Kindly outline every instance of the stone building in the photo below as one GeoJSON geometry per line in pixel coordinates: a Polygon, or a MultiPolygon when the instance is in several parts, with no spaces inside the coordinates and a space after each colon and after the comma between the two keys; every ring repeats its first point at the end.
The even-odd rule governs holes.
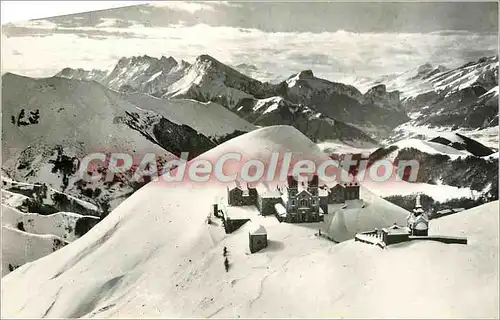
{"type": "Polygon", "coordinates": [[[345,189],[343,185],[341,184],[337,184],[331,188],[330,187],[330,191],[328,195],[328,203],[331,204],[344,203],[345,201],[345,189]]]}
{"type": "Polygon", "coordinates": [[[352,183],[348,183],[344,184],[344,200],[355,200],[360,198],[360,187],[358,183],[356,182],[350,182],[352,183]]]}
{"type": "Polygon", "coordinates": [[[272,215],[276,213],[274,208],[275,204],[281,203],[282,199],[281,198],[282,194],[280,190],[277,186],[272,187],[265,183],[260,183],[255,187],[256,199],[255,204],[262,216],[263,215],[272,215]]]}
{"type": "Polygon", "coordinates": [[[259,211],[261,215],[276,215],[280,221],[299,223],[310,222],[317,222],[323,220],[324,215],[328,213],[328,205],[343,203],[347,200],[352,200],[359,199],[360,188],[358,183],[340,184],[336,184],[330,187],[325,185],[319,186],[319,176],[315,174],[307,177],[295,177],[291,175],[287,177],[286,184],[272,186],[266,183],[262,182],[254,186],[237,182],[227,188],[228,198],[227,202],[229,206],[244,206],[255,205],[259,211]]]}
{"type": "Polygon", "coordinates": [[[309,180],[307,178],[297,179],[292,176],[288,176],[286,190],[286,196],[282,197],[287,213],[287,222],[316,222],[321,220],[323,213],[323,209],[320,208],[319,187],[319,180],[317,175],[313,175],[309,180]]]}
{"type": "Polygon", "coordinates": [[[249,248],[251,253],[253,253],[257,252],[266,247],[267,247],[268,243],[267,236],[267,232],[265,228],[261,225],[253,225],[250,230],[249,233],[249,248]]]}
{"type": "Polygon", "coordinates": [[[243,184],[237,181],[231,185],[227,187],[228,200],[228,204],[232,206],[238,206],[255,205],[257,198],[257,193],[255,188],[250,188],[247,184],[243,184]]]}
{"type": "Polygon", "coordinates": [[[392,227],[382,229],[382,236],[383,242],[387,245],[399,243],[408,241],[409,239],[410,232],[409,232],[408,228],[396,225],[390,226],[392,227]]]}

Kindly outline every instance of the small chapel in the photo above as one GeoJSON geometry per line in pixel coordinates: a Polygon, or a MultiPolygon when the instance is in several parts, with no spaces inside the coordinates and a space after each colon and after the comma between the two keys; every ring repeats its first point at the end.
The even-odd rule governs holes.
{"type": "Polygon", "coordinates": [[[410,232],[410,235],[417,236],[428,236],[429,222],[429,218],[426,212],[422,208],[420,195],[417,195],[415,207],[408,217],[407,220],[407,226],[410,232]]]}

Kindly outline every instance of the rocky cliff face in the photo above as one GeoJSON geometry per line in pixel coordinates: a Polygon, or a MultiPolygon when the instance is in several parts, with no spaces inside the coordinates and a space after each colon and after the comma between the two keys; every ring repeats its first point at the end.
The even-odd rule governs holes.
{"type": "Polygon", "coordinates": [[[381,108],[388,108],[393,109],[397,112],[402,110],[402,105],[400,99],[400,92],[396,91],[388,92],[385,85],[381,84],[377,85],[369,90],[364,94],[364,101],[365,103],[374,105],[381,108]]]}
{"type": "Polygon", "coordinates": [[[291,77],[280,85],[276,91],[286,99],[294,103],[306,105],[311,108],[327,116],[352,125],[369,132],[378,137],[384,136],[396,126],[409,120],[405,113],[400,107],[397,92],[387,93],[382,86],[377,86],[364,95],[354,87],[344,84],[331,82],[323,79],[316,78],[310,70],[299,73],[291,77]]]}
{"type": "Polygon", "coordinates": [[[378,145],[376,141],[368,135],[355,127],[329,117],[310,108],[304,105],[295,104],[278,96],[265,99],[243,99],[237,107],[237,112],[244,118],[258,125],[267,126],[277,124],[291,125],[296,128],[310,138],[313,142],[330,141],[338,141],[351,146],[358,147],[372,147],[378,145]]]}

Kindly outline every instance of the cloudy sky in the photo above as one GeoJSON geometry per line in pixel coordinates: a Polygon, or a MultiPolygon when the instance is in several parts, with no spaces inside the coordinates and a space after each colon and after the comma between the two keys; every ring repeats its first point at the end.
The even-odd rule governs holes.
{"type": "Polygon", "coordinates": [[[357,77],[372,77],[406,71],[427,62],[453,67],[497,52],[498,8],[496,2],[484,3],[447,2],[443,3],[410,2],[400,3],[281,2],[177,2],[170,1],[7,24],[2,25],[2,71],[37,77],[53,75],[64,67],[109,69],[121,56],[146,55],[159,57],[163,55],[191,61],[201,54],[209,54],[225,63],[233,65],[244,63],[257,66],[261,80],[284,78],[295,72],[311,68],[316,75],[335,81],[351,82],[357,77]]]}

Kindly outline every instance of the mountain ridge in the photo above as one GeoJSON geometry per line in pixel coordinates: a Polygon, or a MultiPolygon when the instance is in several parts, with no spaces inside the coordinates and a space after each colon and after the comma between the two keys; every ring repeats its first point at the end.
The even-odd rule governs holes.
{"type": "MultiPolygon", "coordinates": [[[[377,126],[385,128],[379,130],[386,133],[398,124],[405,122],[407,118],[400,110],[398,92],[386,92],[386,90],[375,89],[366,95],[361,94],[355,87],[322,79],[316,78],[311,70],[304,70],[276,84],[261,82],[245,75],[233,68],[208,55],[204,54],[197,57],[194,63],[182,71],[184,75],[172,82],[162,83],[163,87],[157,87],[155,92],[139,88],[137,84],[133,85],[134,90],[166,98],[187,98],[205,102],[212,101],[220,104],[232,110],[237,109],[240,102],[245,99],[268,99],[274,96],[280,96],[294,104],[301,104],[335,119],[363,130],[367,127],[371,127],[373,132],[368,133],[373,136],[378,134],[377,126]],[[391,117],[385,116],[387,107],[393,112],[391,117]],[[388,122],[393,123],[388,125],[382,122],[388,122]]],[[[134,83],[135,79],[130,79],[129,83],[134,83]]],[[[59,73],[58,76],[67,76],[59,73]]]]}

